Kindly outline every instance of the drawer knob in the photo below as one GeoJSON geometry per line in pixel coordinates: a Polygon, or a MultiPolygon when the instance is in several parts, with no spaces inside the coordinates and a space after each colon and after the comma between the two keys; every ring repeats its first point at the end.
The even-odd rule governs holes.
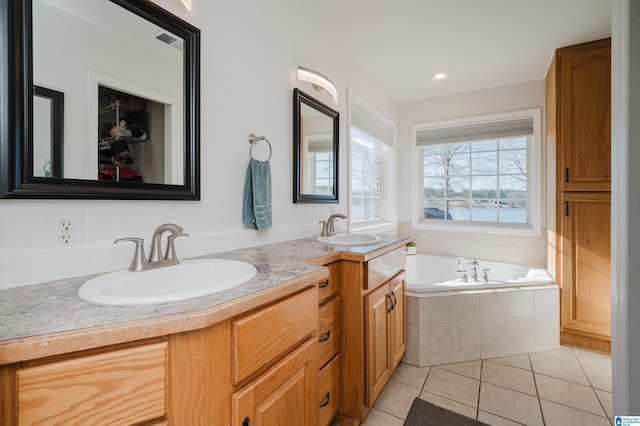
{"type": "Polygon", "coordinates": [[[330,281],[327,278],[327,280],[320,284],[319,283],[319,288],[325,288],[329,286],[330,281]]]}
{"type": "Polygon", "coordinates": [[[326,399],[320,404],[320,408],[322,408],[328,405],[330,401],[330,394],[329,391],[326,395],[326,399]]]}
{"type": "Polygon", "coordinates": [[[245,417],[245,418],[242,423],[242,426],[249,426],[250,421],[249,417],[245,417]]]}
{"type": "Polygon", "coordinates": [[[325,342],[329,340],[330,336],[330,330],[328,330],[325,336],[320,339],[319,338],[319,342],[325,342]]]}

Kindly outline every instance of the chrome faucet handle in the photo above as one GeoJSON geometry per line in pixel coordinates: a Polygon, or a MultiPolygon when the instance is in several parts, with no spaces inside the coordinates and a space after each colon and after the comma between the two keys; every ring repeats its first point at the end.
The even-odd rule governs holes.
{"type": "Polygon", "coordinates": [[[328,236],[327,227],[327,223],[328,222],[320,220],[322,221],[317,222],[322,224],[322,228],[320,236],[324,237],[328,236]]]}
{"type": "Polygon", "coordinates": [[[482,277],[483,281],[488,282],[489,280],[488,275],[488,271],[490,271],[490,268],[484,268],[483,271],[482,277]]]}
{"type": "Polygon", "coordinates": [[[166,260],[176,260],[177,263],[177,258],[175,248],[174,240],[179,237],[189,237],[189,234],[183,233],[179,233],[175,234],[167,236],[167,244],[165,253],[164,258],[166,260]]]}
{"type": "Polygon", "coordinates": [[[455,271],[461,274],[460,278],[462,282],[468,282],[468,278],[467,275],[466,270],[459,269],[459,270],[455,271]]]}
{"type": "Polygon", "coordinates": [[[143,270],[144,266],[147,262],[144,251],[143,242],[144,242],[143,238],[131,237],[121,238],[115,240],[114,243],[126,242],[128,241],[132,242],[136,245],[132,261],[127,270],[132,271],[138,272],[143,270]]]}

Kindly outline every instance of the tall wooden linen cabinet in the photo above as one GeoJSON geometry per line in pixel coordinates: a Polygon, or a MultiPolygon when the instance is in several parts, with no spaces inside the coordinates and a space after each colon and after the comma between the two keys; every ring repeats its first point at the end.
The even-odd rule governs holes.
{"type": "Polygon", "coordinates": [[[555,146],[556,166],[556,280],[560,288],[560,342],[610,353],[611,343],[610,299],[611,133],[611,40],[605,39],[557,49],[546,79],[546,110],[547,142],[551,153],[555,146]]]}

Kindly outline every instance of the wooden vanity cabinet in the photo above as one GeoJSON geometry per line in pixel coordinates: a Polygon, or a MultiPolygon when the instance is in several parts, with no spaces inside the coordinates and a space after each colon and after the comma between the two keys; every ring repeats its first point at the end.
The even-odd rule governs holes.
{"type": "Polygon", "coordinates": [[[94,425],[192,425],[196,426],[237,425],[316,425],[319,416],[318,395],[318,287],[314,278],[307,287],[267,304],[242,313],[242,308],[237,308],[237,315],[206,327],[150,339],[0,366],[0,423],[4,426],[45,424],[94,425]]]}
{"type": "Polygon", "coordinates": [[[550,154],[555,152],[556,210],[555,231],[556,241],[552,242],[556,259],[556,281],[560,288],[560,343],[606,352],[610,352],[610,256],[611,120],[611,39],[605,39],[557,49],[546,77],[546,137],[550,154]]]}
{"type": "Polygon", "coordinates": [[[365,350],[366,368],[365,374],[366,380],[366,404],[371,408],[404,354],[406,343],[405,311],[404,307],[405,299],[405,285],[404,272],[370,293],[364,296],[365,310],[365,338],[366,346],[365,350]]]}
{"type": "Polygon", "coordinates": [[[319,302],[318,341],[319,369],[318,375],[319,389],[317,402],[319,410],[319,426],[327,426],[336,415],[340,404],[341,396],[341,371],[340,358],[342,325],[341,316],[341,308],[342,300],[340,296],[340,262],[336,261],[325,265],[329,271],[328,279],[319,283],[319,302]]]}
{"type": "Polygon", "coordinates": [[[153,421],[160,422],[166,417],[167,369],[168,354],[166,341],[106,352],[17,368],[15,378],[17,402],[17,425],[50,424],[93,424],[126,425],[153,421]]]}
{"type": "Polygon", "coordinates": [[[342,270],[341,278],[342,322],[343,327],[341,356],[342,364],[342,399],[338,417],[341,425],[357,425],[361,423],[400,361],[406,349],[405,250],[403,245],[393,250],[379,254],[363,261],[345,259],[341,262],[342,270]]]}

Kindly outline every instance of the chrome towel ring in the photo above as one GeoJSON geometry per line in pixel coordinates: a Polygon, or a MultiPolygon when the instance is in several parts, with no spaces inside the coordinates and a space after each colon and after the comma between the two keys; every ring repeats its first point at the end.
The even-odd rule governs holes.
{"type": "Polygon", "coordinates": [[[270,161],[272,154],[272,147],[270,143],[266,137],[265,136],[261,136],[259,137],[254,134],[250,134],[248,140],[249,138],[249,142],[251,145],[250,152],[250,156],[252,159],[256,159],[253,157],[253,148],[255,144],[256,143],[260,141],[264,141],[268,144],[269,148],[269,156],[267,160],[265,161],[270,161]]]}

